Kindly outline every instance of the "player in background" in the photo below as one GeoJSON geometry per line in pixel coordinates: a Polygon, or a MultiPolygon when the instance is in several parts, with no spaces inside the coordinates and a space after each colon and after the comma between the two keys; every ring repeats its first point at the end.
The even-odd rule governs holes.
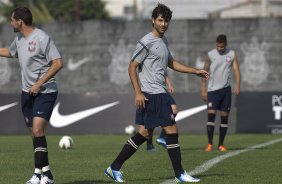
{"type": "Polygon", "coordinates": [[[172,11],[166,6],[162,4],[158,4],[154,9],[152,13],[152,31],[144,36],[141,40],[138,41],[136,49],[133,55],[128,68],[130,78],[135,93],[136,117],[135,123],[139,126],[138,132],[134,135],[126,142],[121,151],[109,167],[105,170],[105,174],[116,182],[124,182],[123,176],[120,170],[125,161],[129,159],[148,138],[154,128],[160,126],[165,130],[167,137],[167,151],[173,167],[176,182],[197,182],[201,179],[194,178],[186,173],[182,166],[181,159],[181,151],[178,142],[178,132],[171,106],[169,103],[169,94],[167,94],[165,79],[165,74],[168,67],[178,72],[194,74],[208,80],[209,74],[205,70],[201,70],[190,67],[183,64],[173,58],[168,47],[168,42],[164,34],[168,28],[172,15],[172,11]]]}
{"type": "Polygon", "coordinates": [[[227,36],[222,34],[217,36],[216,41],[216,47],[207,54],[204,66],[204,70],[208,71],[210,73],[210,77],[207,85],[205,80],[202,80],[202,86],[201,95],[203,100],[207,102],[208,116],[208,121],[206,125],[207,126],[208,144],[206,147],[205,151],[213,151],[213,137],[215,124],[215,120],[217,111],[220,111],[221,121],[219,131],[219,142],[217,147],[219,151],[227,151],[226,147],[223,145],[225,137],[227,132],[228,126],[228,117],[231,107],[231,90],[232,68],[233,68],[235,80],[234,93],[239,96],[240,90],[240,73],[236,52],[227,47],[227,36]]]}
{"type": "Polygon", "coordinates": [[[54,78],[55,74],[64,66],[61,57],[53,41],[46,33],[32,25],[33,20],[31,11],[25,7],[18,7],[12,11],[11,20],[11,25],[17,34],[14,40],[11,44],[9,48],[0,48],[0,56],[5,57],[13,57],[18,58],[21,70],[22,78],[22,87],[21,102],[22,110],[25,122],[31,134],[33,143],[35,167],[34,173],[30,180],[27,181],[26,184],[54,184],[54,179],[49,166],[48,157],[47,143],[45,135],[47,125],[52,113],[53,107],[57,97],[57,88],[56,81],[54,78]]]}

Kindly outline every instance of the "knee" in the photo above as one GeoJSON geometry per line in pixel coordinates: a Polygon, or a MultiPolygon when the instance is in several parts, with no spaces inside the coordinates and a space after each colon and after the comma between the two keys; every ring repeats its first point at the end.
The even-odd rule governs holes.
{"type": "Polygon", "coordinates": [[[221,124],[227,125],[228,123],[228,116],[221,116],[221,124]]]}
{"type": "Polygon", "coordinates": [[[214,113],[208,113],[208,122],[214,123],[215,122],[216,114],[214,113]]]}
{"type": "Polygon", "coordinates": [[[178,130],[176,124],[175,124],[171,126],[167,126],[163,128],[165,130],[166,134],[173,134],[178,133],[178,130]]]}
{"type": "Polygon", "coordinates": [[[42,129],[36,128],[32,128],[32,136],[34,137],[38,137],[46,135],[45,134],[44,130],[42,129]]]}

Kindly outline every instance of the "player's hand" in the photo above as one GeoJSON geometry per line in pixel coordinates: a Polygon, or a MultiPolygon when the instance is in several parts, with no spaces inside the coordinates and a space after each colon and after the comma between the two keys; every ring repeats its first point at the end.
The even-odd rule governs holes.
{"type": "Polygon", "coordinates": [[[40,90],[40,85],[36,84],[34,84],[29,90],[29,94],[32,96],[37,96],[40,90]]]}
{"type": "Polygon", "coordinates": [[[203,70],[197,70],[196,72],[196,76],[197,74],[198,76],[204,78],[202,79],[208,80],[209,78],[209,73],[207,71],[203,70]]]}
{"type": "Polygon", "coordinates": [[[240,88],[236,87],[234,89],[234,94],[238,96],[240,93],[240,88]]]}
{"type": "Polygon", "coordinates": [[[171,85],[168,85],[168,92],[172,95],[173,94],[175,90],[174,89],[171,85]]]}
{"type": "Polygon", "coordinates": [[[148,100],[141,91],[140,93],[136,93],[135,100],[135,105],[140,109],[145,108],[145,101],[148,100]]]}

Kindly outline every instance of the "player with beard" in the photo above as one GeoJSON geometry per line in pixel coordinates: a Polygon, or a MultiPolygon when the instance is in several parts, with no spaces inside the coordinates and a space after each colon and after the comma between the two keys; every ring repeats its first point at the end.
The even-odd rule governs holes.
{"type": "Polygon", "coordinates": [[[181,159],[181,154],[180,147],[178,143],[178,131],[169,99],[169,94],[167,94],[165,79],[165,74],[168,67],[178,72],[195,74],[205,79],[208,79],[209,75],[205,70],[201,70],[190,67],[183,64],[173,58],[168,47],[168,42],[164,34],[168,28],[172,15],[172,11],[166,6],[162,4],[158,4],[154,9],[152,13],[152,24],[153,30],[138,41],[136,49],[131,59],[128,69],[131,81],[135,94],[135,103],[137,107],[135,124],[139,125],[138,132],[127,141],[119,154],[109,167],[105,170],[105,174],[117,182],[124,182],[123,176],[120,170],[125,161],[131,157],[136,151],[150,136],[154,128],[160,126],[165,130],[167,137],[167,149],[175,175],[175,182],[197,182],[201,179],[194,178],[186,173],[182,166],[181,159]]]}
{"type": "Polygon", "coordinates": [[[35,168],[34,173],[30,180],[27,181],[26,184],[54,184],[54,179],[49,165],[47,143],[45,135],[48,122],[51,116],[52,112],[57,96],[57,85],[54,76],[63,66],[61,56],[56,47],[53,41],[46,33],[32,25],[32,13],[27,7],[20,7],[12,10],[11,21],[11,25],[17,34],[9,48],[0,48],[0,56],[5,57],[13,57],[18,58],[20,64],[22,77],[22,88],[21,101],[22,111],[26,125],[30,131],[32,138],[34,150],[34,154],[35,168]]]}

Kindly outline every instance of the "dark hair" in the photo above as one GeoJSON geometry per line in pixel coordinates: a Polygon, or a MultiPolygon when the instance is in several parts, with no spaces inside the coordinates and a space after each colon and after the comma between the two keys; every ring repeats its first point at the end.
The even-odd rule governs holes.
{"type": "Polygon", "coordinates": [[[29,26],[32,25],[33,19],[31,11],[26,7],[18,7],[16,8],[11,12],[14,13],[13,16],[13,18],[17,20],[21,19],[25,24],[29,26]]]}
{"type": "Polygon", "coordinates": [[[227,44],[227,39],[226,35],[222,34],[221,34],[217,36],[216,41],[218,43],[222,43],[227,44]]]}
{"type": "Polygon", "coordinates": [[[172,16],[172,12],[166,5],[159,3],[158,4],[154,9],[152,13],[152,18],[155,19],[159,16],[161,15],[163,19],[164,17],[165,21],[169,22],[171,20],[172,16]]]}

